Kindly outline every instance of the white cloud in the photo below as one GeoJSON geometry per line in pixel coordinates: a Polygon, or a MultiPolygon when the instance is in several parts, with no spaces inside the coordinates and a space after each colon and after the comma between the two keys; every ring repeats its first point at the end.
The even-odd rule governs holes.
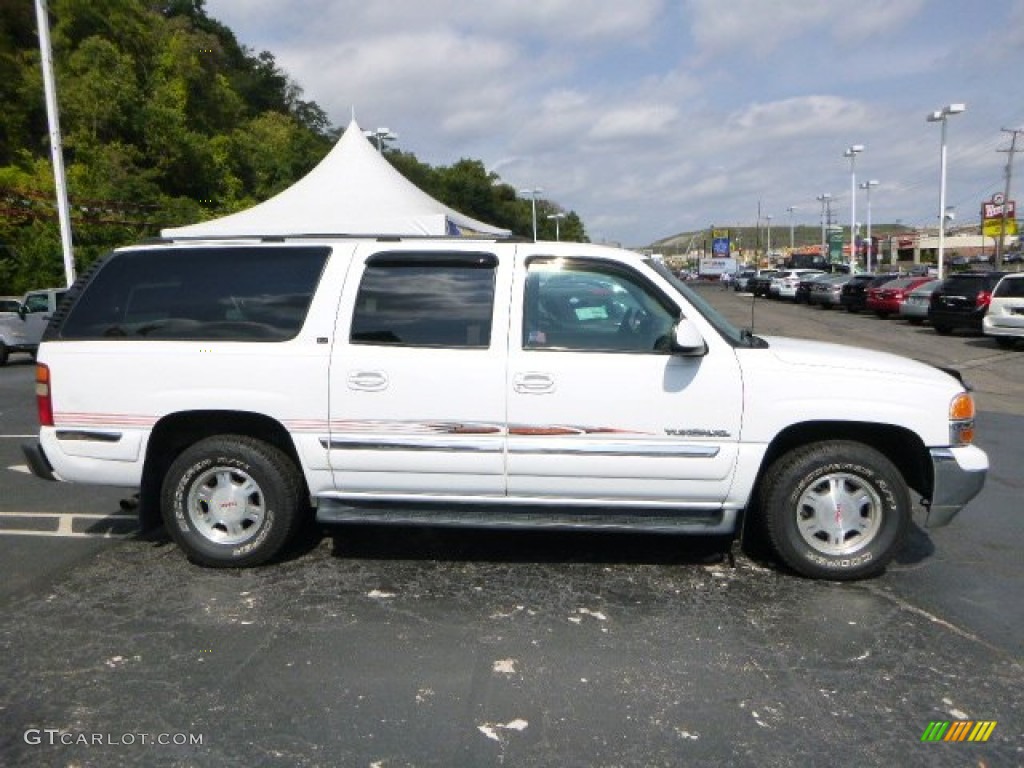
{"type": "Polygon", "coordinates": [[[876,191],[879,216],[931,222],[937,173],[938,136],[923,114],[951,101],[966,101],[969,109],[950,128],[950,188],[962,209],[1002,174],[999,127],[1024,124],[1024,109],[1013,96],[1012,78],[1024,65],[1024,0],[991,0],[982,8],[956,0],[810,0],[782,3],[759,0],[633,0],[625,4],[596,0],[491,0],[485,5],[456,0],[292,0],[207,0],[207,12],[230,26],[244,45],[272,51],[289,75],[342,126],[352,107],[366,128],[384,124],[401,135],[397,146],[432,164],[450,164],[462,157],[477,158],[515,188],[544,187],[545,196],[580,214],[592,235],[635,245],[714,222],[752,223],[759,203],[780,217],[789,205],[798,205],[807,224],[817,220],[815,196],[826,190],[848,206],[849,166],[841,151],[852,142],[868,145],[857,167],[884,184],[876,191]],[[1009,73],[1009,85],[999,85],[1001,73],[1009,73]]]}

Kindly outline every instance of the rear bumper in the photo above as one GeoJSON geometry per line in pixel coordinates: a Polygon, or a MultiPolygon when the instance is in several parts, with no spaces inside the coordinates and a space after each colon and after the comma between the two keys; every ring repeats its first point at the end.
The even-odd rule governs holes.
{"type": "Polygon", "coordinates": [[[987,455],[981,449],[974,446],[963,446],[954,448],[934,448],[930,450],[933,473],[933,486],[931,498],[927,505],[928,510],[925,525],[929,527],[940,527],[948,524],[964,506],[980,492],[986,479],[989,464],[987,455]]]}
{"type": "Polygon", "coordinates": [[[930,307],[927,317],[929,321],[934,325],[958,328],[968,328],[981,331],[983,322],[984,312],[971,311],[969,312],[954,312],[939,310],[930,307]]]}
{"type": "Polygon", "coordinates": [[[34,442],[22,444],[22,449],[29,468],[33,475],[42,479],[53,481],[57,481],[53,468],[46,456],[42,447],[38,441],[32,441],[34,442]]]}

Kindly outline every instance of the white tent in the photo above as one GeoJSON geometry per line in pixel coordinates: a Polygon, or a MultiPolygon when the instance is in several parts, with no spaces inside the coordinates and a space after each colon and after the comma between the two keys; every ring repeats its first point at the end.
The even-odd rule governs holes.
{"type": "Polygon", "coordinates": [[[386,161],[352,120],[339,141],[317,166],[304,177],[277,195],[248,209],[220,218],[187,226],[162,230],[163,237],[197,237],[304,235],[445,235],[478,234],[508,237],[510,232],[473,219],[445,206],[412,184],[386,161]]]}

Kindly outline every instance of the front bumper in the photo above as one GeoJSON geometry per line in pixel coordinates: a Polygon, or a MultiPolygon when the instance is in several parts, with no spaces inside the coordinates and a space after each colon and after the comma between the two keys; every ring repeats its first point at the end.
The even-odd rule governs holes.
{"type": "Polygon", "coordinates": [[[948,524],[964,506],[980,492],[986,479],[989,464],[987,455],[981,449],[973,445],[951,448],[932,448],[930,452],[933,471],[933,486],[931,498],[927,503],[926,527],[940,527],[948,524]]]}

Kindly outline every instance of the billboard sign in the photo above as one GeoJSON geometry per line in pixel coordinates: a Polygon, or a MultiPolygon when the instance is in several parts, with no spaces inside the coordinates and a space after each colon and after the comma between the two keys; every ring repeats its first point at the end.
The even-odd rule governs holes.
{"type": "Polygon", "coordinates": [[[727,229],[716,229],[712,228],[712,255],[716,258],[729,258],[731,253],[730,246],[730,231],[727,229]]]}
{"type": "Polygon", "coordinates": [[[834,226],[829,228],[827,233],[828,251],[828,258],[831,263],[841,263],[844,261],[843,256],[843,228],[834,226]]]}
{"type": "Polygon", "coordinates": [[[1015,207],[1015,201],[1004,201],[1002,194],[995,194],[990,201],[982,202],[981,215],[983,226],[983,236],[998,238],[1002,232],[1004,211],[1005,209],[1005,235],[1016,235],[1018,231],[1015,207]]]}

